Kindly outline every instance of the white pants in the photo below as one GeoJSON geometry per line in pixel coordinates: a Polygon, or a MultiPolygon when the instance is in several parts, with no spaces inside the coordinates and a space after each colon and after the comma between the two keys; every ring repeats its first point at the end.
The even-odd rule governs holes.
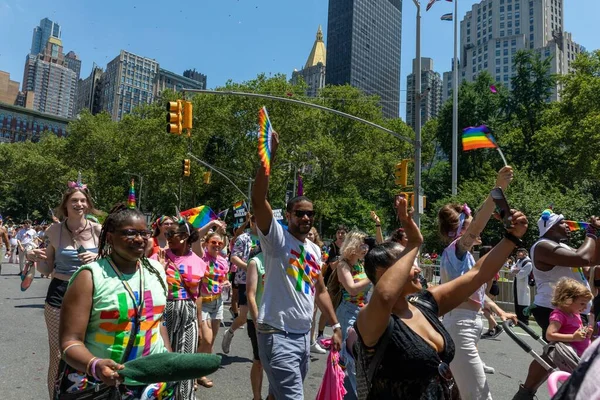
{"type": "Polygon", "coordinates": [[[456,309],[443,316],[443,324],[453,339],[456,349],[454,358],[450,365],[451,370],[454,376],[462,400],[492,400],[492,398],[483,367],[483,363],[480,357],[476,346],[482,333],[483,327],[481,314],[476,312],[462,309],[456,309]]]}

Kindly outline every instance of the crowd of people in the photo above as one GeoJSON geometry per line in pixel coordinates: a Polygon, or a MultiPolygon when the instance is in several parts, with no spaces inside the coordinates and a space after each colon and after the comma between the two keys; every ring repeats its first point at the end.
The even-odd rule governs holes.
{"type": "MultiPolygon", "coordinates": [[[[344,374],[345,399],[493,399],[485,374],[495,372],[483,362],[478,350],[479,339],[498,336],[503,330],[495,318],[528,324],[532,316],[548,341],[568,343],[584,359],[599,345],[590,341],[595,331],[600,271],[593,266],[600,263],[600,219],[591,217],[583,244],[576,250],[564,244],[570,233],[563,216],[546,209],[537,222],[539,237],[528,252],[521,239],[530,225],[525,214],[513,209],[502,240],[492,246],[482,246],[481,236],[496,208],[490,195],[475,214],[467,204],[445,204],[438,212],[439,233],[447,246],[441,254],[427,257],[440,262],[440,282],[424,282],[417,259],[424,240],[404,197],[398,196],[393,200],[399,226],[385,239],[378,215],[370,213],[376,227],[373,237],[358,229],[338,225],[333,242],[325,246],[313,224],[316,211],[310,199],[301,195],[290,200],[285,209],[287,227],[275,220],[268,198],[269,177],[263,164],[258,169],[252,192],[252,214],[242,226],[228,233],[226,223],[217,219],[198,229],[181,216],[161,216],[149,227],[142,212],[119,203],[113,208],[101,224],[88,216],[98,214],[87,187],[80,182],[70,184],[57,208],[55,222],[44,229],[32,229],[30,220],[19,227],[0,227],[0,242],[9,262],[18,262],[21,278],[31,276],[30,268],[50,278],[44,309],[49,344],[48,393],[50,399],[89,398],[117,390],[119,399],[188,399],[208,397],[214,384],[208,376],[174,382],[141,383],[120,375],[124,362],[166,352],[213,354],[215,339],[224,319],[225,293],[229,293],[233,323],[224,332],[220,349],[228,355],[238,332],[245,327],[252,347],[253,359],[248,382],[254,399],[305,399],[303,383],[308,373],[311,353],[325,354],[328,350],[339,352],[344,374]],[[509,268],[514,284],[515,314],[504,311],[493,300],[498,293],[498,273],[513,254],[517,259],[509,268]],[[323,340],[326,325],[334,331],[330,340],[323,340]],[[261,392],[265,375],[269,384],[268,394],[261,392]],[[536,292],[531,302],[530,287],[534,277],[536,292]],[[488,319],[489,332],[483,332],[483,317],[488,319]]],[[[549,374],[534,360],[514,399],[531,399],[549,374]]],[[[500,169],[494,186],[506,190],[514,176],[511,166],[500,169]]],[[[275,156],[280,138],[274,133],[271,155],[275,156]]],[[[596,384],[589,378],[580,385],[592,391],[596,384]]]]}

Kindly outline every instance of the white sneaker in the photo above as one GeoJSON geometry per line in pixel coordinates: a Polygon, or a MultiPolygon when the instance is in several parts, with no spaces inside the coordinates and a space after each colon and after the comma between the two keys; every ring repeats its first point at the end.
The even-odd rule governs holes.
{"type": "Polygon", "coordinates": [[[324,349],[317,343],[319,342],[315,342],[311,344],[310,352],[312,353],[321,354],[326,354],[327,352],[328,351],[324,349]]]}
{"type": "Polygon", "coordinates": [[[488,374],[493,374],[495,373],[495,369],[492,367],[486,366],[488,365],[483,364],[483,368],[485,373],[488,374]]]}
{"type": "Polygon", "coordinates": [[[232,329],[227,329],[224,335],[222,341],[222,345],[221,343],[223,353],[228,354],[229,354],[230,350],[231,342],[234,336],[234,332],[230,330],[232,329]]]}

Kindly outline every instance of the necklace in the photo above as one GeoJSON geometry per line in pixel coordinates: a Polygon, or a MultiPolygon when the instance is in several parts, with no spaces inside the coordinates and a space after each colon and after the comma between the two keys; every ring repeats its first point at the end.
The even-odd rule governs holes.
{"type": "Polygon", "coordinates": [[[64,226],[65,226],[71,238],[73,245],[73,246],[76,250],[78,246],[78,241],[74,238],[84,232],[87,228],[89,224],[89,220],[86,220],[86,222],[83,228],[73,233],[69,227],[67,221],[64,222],[64,226]]]}

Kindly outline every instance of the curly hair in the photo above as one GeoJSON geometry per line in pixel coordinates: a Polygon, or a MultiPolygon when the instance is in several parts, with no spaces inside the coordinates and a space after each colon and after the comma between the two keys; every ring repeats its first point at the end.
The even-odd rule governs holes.
{"type": "Polygon", "coordinates": [[[556,307],[563,307],[571,305],[578,297],[583,297],[588,301],[593,298],[591,291],[584,285],[573,279],[564,277],[559,279],[554,288],[553,296],[551,304],[556,307]]]}
{"type": "Polygon", "coordinates": [[[347,259],[351,258],[354,254],[358,253],[361,245],[364,244],[364,240],[367,236],[364,232],[353,230],[346,234],[344,241],[340,249],[340,254],[342,259],[347,259]]]}
{"type": "Polygon", "coordinates": [[[444,242],[448,242],[454,240],[450,235],[456,232],[459,227],[459,221],[460,215],[464,210],[464,206],[457,204],[446,204],[439,210],[438,215],[439,234],[444,242]]]}

